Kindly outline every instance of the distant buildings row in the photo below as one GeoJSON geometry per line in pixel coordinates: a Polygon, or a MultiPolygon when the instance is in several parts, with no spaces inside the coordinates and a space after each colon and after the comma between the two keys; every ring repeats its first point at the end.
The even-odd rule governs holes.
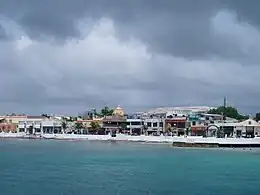
{"type": "Polygon", "coordinates": [[[119,105],[111,116],[107,116],[100,118],[93,116],[93,118],[84,119],[78,118],[74,121],[69,121],[64,117],[29,116],[25,115],[21,116],[4,116],[0,117],[0,132],[24,132],[28,134],[40,134],[44,133],[48,134],[57,133],[97,134],[120,133],[135,135],[145,134],[148,135],[158,135],[162,134],[176,136],[184,135],[203,136],[232,137],[251,137],[260,136],[260,124],[251,119],[240,122],[234,119],[215,114],[206,114],[211,107],[185,107],[161,108],[148,111],[149,112],[136,113],[132,115],[126,115],[121,107],[119,105]]]}

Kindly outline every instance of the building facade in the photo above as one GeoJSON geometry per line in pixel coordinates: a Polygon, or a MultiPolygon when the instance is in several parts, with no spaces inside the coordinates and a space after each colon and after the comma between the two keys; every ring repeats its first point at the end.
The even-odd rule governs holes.
{"type": "Polygon", "coordinates": [[[181,117],[169,117],[165,119],[165,123],[166,129],[167,132],[177,136],[185,135],[187,132],[186,133],[188,126],[189,128],[189,124],[187,122],[187,117],[183,117],[185,116],[181,117]]]}
{"type": "Polygon", "coordinates": [[[124,117],[116,115],[111,115],[113,116],[105,116],[102,121],[103,121],[103,125],[102,128],[104,130],[105,134],[109,134],[107,133],[113,134],[121,132],[123,129],[124,131],[124,126],[122,126],[126,123],[126,119],[124,117]]]}
{"type": "Polygon", "coordinates": [[[18,126],[19,132],[24,132],[27,134],[51,134],[62,133],[62,128],[61,121],[53,119],[49,119],[44,117],[31,117],[29,116],[24,120],[19,121],[19,125],[18,126]]]}
{"type": "Polygon", "coordinates": [[[151,135],[151,134],[155,135],[159,135],[164,132],[165,126],[165,120],[162,118],[146,118],[148,119],[144,119],[144,130],[147,135],[151,135]]]}
{"type": "Polygon", "coordinates": [[[28,117],[24,115],[19,116],[15,116],[11,115],[13,116],[0,116],[0,132],[13,132],[13,133],[17,132],[18,128],[19,121],[24,119],[28,117]]]}
{"type": "Polygon", "coordinates": [[[202,118],[200,114],[198,114],[192,113],[194,114],[190,114],[187,119],[188,120],[189,130],[189,134],[193,136],[204,136],[206,135],[206,131],[205,120],[203,116],[202,118]]]}
{"type": "Polygon", "coordinates": [[[136,119],[132,118],[133,119],[126,119],[127,129],[128,133],[132,135],[139,135],[144,133],[144,120],[140,119],[136,119]]]}

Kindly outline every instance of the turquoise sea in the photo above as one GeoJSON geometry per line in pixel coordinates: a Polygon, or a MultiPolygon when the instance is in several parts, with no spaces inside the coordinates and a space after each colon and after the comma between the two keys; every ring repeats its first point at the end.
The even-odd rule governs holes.
{"type": "Polygon", "coordinates": [[[235,151],[219,149],[188,149],[172,148],[167,145],[152,145],[137,143],[114,143],[94,141],[65,141],[43,140],[0,140],[0,195],[119,195],[220,195],[256,195],[260,193],[260,150],[255,149],[247,152],[240,150],[235,151]]]}

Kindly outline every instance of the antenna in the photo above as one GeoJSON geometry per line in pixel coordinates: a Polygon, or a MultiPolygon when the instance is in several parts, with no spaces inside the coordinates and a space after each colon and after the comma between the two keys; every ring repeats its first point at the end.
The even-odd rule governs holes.
{"type": "Polygon", "coordinates": [[[224,106],[223,104],[224,108],[226,108],[226,102],[227,104],[226,95],[224,98],[224,106]]]}

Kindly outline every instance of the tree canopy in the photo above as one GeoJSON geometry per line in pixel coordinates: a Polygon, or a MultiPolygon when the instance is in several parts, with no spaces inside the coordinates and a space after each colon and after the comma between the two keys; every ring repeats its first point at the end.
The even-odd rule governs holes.
{"type": "Polygon", "coordinates": [[[120,125],[120,127],[123,131],[124,130],[127,128],[127,123],[126,122],[122,122],[120,125]]]}
{"type": "Polygon", "coordinates": [[[249,118],[248,116],[242,115],[240,114],[236,108],[232,107],[228,106],[230,107],[219,106],[221,107],[215,108],[217,109],[212,109],[208,111],[208,114],[220,114],[222,115],[223,113],[223,116],[233,118],[239,120],[244,120],[249,118]]]}
{"type": "Polygon", "coordinates": [[[76,122],[75,124],[75,128],[79,130],[79,129],[83,129],[84,127],[82,123],[80,122],[76,122]]]}
{"type": "Polygon", "coordinates": [[[109,107],[105,106],[105,107],[101,109],[99,115],[102,116],[109,116],[113,114],[114,110],[115,109],[110,109],[109,107]]]}
{"type": "Polygon", "coordinates": [[[68,123],[67,125],[66,121],[63,121],[61,124],[63,130],[67,129],[68,127],[68,123]]]}
{"type": "Polygon", "coordinates": [[[96,130],[100,128],[100,126],[98,122],[93,121],[90,123],[91,129],[96,130]]]}

